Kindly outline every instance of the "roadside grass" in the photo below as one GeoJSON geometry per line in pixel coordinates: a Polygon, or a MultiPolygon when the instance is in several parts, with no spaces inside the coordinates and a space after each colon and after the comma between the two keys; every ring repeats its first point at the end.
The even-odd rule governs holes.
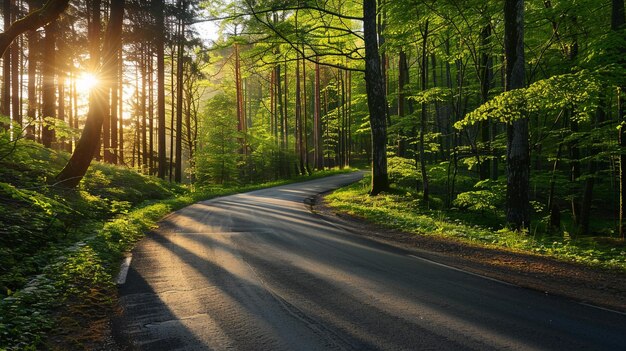
{"type": "Polygon", "coordinates": [[[368,195],[370,179],[366,177],[362,181],[336,191],[326,197],[329,207],[386,227],[420,235],[430,235],[453,239],[473,244],[501,248],[509,250],[527,252],[598,267],[626,270],[626,244],[620,240],[608,237],[574,237],[565,232],[561,234],[544,234],[536,227],[525,233],[516,232],[503,227],[504,219],[501,211],[471,211],[455,209],[444,209],[440,200],[436,196],[432,198],[428,207],[423,202],[419,194],[400,188],[394,188],[389,192],[373,197],[368,195]]]}
{"type": "MultiPolygon", "coordinates": [[[[118,273],[120,260],[166,214],[201,200],[348,172],[353,170],[331,170],[286,180],[240,186],[227,186],[185,187],[140,174],[130,169],[95,162],[77,190],[66,190],[47,185],[67,160],[68,155],[49,150],[28,141],[20,141],[18,147],[0,162],[0,278],[0,350],[33,350],[54,348],[50,335],[61,338],[60,344],[83,350],[85,340],[75,338],[72,334],[85,329],[87,324],[93,321],[93,313],[108,314],[115,300],[114,278],[118,273]]],[[[6,145],[0,139],[0,149],[6,145]]]]}

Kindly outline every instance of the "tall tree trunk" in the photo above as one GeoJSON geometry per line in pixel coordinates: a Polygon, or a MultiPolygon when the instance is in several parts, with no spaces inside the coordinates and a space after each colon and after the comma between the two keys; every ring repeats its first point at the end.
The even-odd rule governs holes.
{"type": "MultiPolygon", "coordinates": [[[[419,142],[420,167],[422,180],[423,199],[427,205],[429,201],[429,181],[426,168],[425,149],[425,135],[427,131],[427,103],[422,100],[421,107],[421,117],[419,142]]],[[[425,27],[422,33],[422,46],[421,69],[421,79],[422,91],[427,91],[428,66],[427,43],[429,32],[429,20],[427,19],[425,23],[425,27]]]]}
{"type": "Polygon", "coordinates": [[[148,164],[149,168],[149,174],[153,176],[155,171],[154,158],[154,88],[154,82],[153,75],[154,77],[153,56],[150,48],[147,56],[148,64],[147,68],[148,76],[148,81],[147,79],[148,87],[148,124],[149,128],[148,137],[149,160],[148,164]]]}
{"type": "MultiPolygon", "coordinates": [[[[58,83],[57,87],[58,95],[58,108],[57,117],[59,121],[65,121],[66,108],[65,101],[65,90],[66,74],[65,70],[59,67],[58,72],[58,83]]],[[[58,140],[58,150],[66,150],[66,140],[58,140]]]]}
{"type": "MultiPolygon", "coordinates": [[[[26,135],[28,139],[35,140],[35,121],[37,117],[37,92],[36,88],[37,70],[39,55],[39,36],[36,30],[29,31],[27,36],[28,46],[28,63],[27,68],[28,72],[27,93],[28,106],[27,111],[27,122],[26,135]]],[[[33,12],[38,9],[41,4],[39,0],[30,0],[28,3],[30,12],[33,12]]]]}
{"type": "Polygon", "coordinates": [[[141,152],[142,160],[141,158],[142,171],[149,173],[149,165],[148,161],[150,150],[148,150],[147,135],[148,124],[147,117],[147,111],[146,107],[147,103],[147,95],[146,91],[147,83],[147,60],[146,47],[142,45],[141,52],[141,58],[139,64],[140,64],[141,78],[140,84],[141,84],[139,99],[139,106],[141,118],[141,146],[142,154],[141,152]]]}
{"type": "MultiPolygon", "coordinates": [[[[180,183],[182,180],[182,142],[183,132],[182,128],[183,96],[183,75],[185,31],[185,22],[181,17],[180,22],[180,34],[178,46],[177,63],[177,85],[176,108],[176,156],[174,181],[180,183]]],[[[186,1],[182,0],[179,0],[179,6],[183,13],[186,8],[186,1]]]]}
{"type": "MultiPolygon", "coordinates": [[[[410,77],[407,56],[405,51],[401,50],[399,54],[398,73],[398,116],[400,120],[403,120],[406,115],[406,108],[408,101],[405,91],[406,86],[410,83],[410,77]]],[[[398,148],[397,155],[400,157],[406,157],[407,144],[406,133],[405,134],[401,128],[398,133],[398,148]]]]}
{"type": "Polygon", "coordinates": [[[110,99],[111,106],[110,111],[110,118],[111,156],[110,162],[117,165],[121,160],[121,155],[119,151],[120,146],[118,134],[119,133],[118,124],[123,123],[122,114],[117,111],[123,105],[119,103],[120,91],[119,87],[122,80],[119,70],[119,66],[121,66],[120,54],[121,52],[121,42],[117,42],[117,47],[114,47],[115,53],[112,57],[112,61],[110,64],[115,68],[111,70],[112,78],[109,83],[110,99]]]}
{"type": "Polygon", "coordinates": [[[153,0],[153,6],[155,10],[156,23],[157,27],[156,40],[157,78],[157,124],[158,164],[158,177],[164,180],[167,168],[166,159],[166,132],[165,109],[165,73],[164,50],[165,27],[164,10],[164,0],[153,0]]]}
{"type": "Polygon", "coordinates": [[[324,167],[324,162],[322,133],[321,114],[321,102],[320,93],[321,89],[320,84],[321,79],[320,74],[320,70],[319,59],[316,58],[315,68],[314,107],[314,133],[315,155],[315,168],[318,170],[322,170],[324,167]]]}
{"type": "MultiPolygon", "coordinates": [[[[67,187],[76,187],[85,174],[100,144],[100,136],[104,118],[103,113],[107,113],[109,109],[108,92],[103,85],[98,85],[90,92],[90,102],[88,114],[82,133],[75,150],[67,164],[56,178],[56,182],[62,186],[67,187]]],[[[104,40],[102,60],[106,64],[101,66],[100,70],[103,77],[108,80],[112,78],[116,73],[117,67],[109,64],[118,53],[117,48],[121,39],[124,8],[124,0],[111,0],[109,23],[108,24],[104,40]]],[[[99,40],[90,42],[95,46],[99,46],[99,40]]],[[[97,57],[99,57],[99,50],[93,50],[97,57]]],[[[93,31],[92,35],[98,34],[99,39],[99,32],[93,31]]],[[[97,62],[93,56],[93,62],[97,62]]]]}
{"type": "MultiPolygon", "coordinates": [[[[491,38],[491,31],[492,33],[491,23],[487,23],[481,31],[480,68],[480,85],[481,103],[486,103],[489,97],[489,92],[491,87],[492,71],[492,61],[489,53],[489,49],[491,38]]],[[[479,175],[481,181],[490,178],[490,166],[495,158],[494,156],[491,162],[487,161],[485,156],[491,153],[491,140],[490,121],[481,121],[480,126],[480,130],[481,140],[484,152],[483,157],[481,158],[479,175]]]]}
{"type": "Polygon", "coordinates": [[[386,112],[387,106],[383,78],[381,71],[381,60],[379,54],[377,38],[376,13],[376,0],[364,0],[363,5],[363,21],[365,48],[365,74],[367,97],[372,138],[372,179],[370,195],[376,195],[389,189],[389,183],[387,169],[387,158],[386,151],[387,133],[386,112]]]}
{"type": "MultiPolygon", "coordinates": [[[[11,59],[11,105],[12,109],[11,116],[12,121],[18,128],[22,128],[22,119],[20,99],[20,93],[19,95],[21,81],[20,68],[19,66],[21,50],[19,41],[15,40],[10,47],[11,59]]],[[[16,5],[16,0],[11,0],[12,6],[13,8],[11,18],[12,16],[12,21],[17,21],[20,7],[16,5]]],[[[7,2],[10,0],[4,0],[7,2]]]]}
{"type": "Polygon", "coordinates": [[[54,120],[45,120],[47,118],[56,118],[56,108],[55,79],[56,65],[55,58],[56,54],[55,50],[56,36],[56,22],[48,24],[45,28],[45,38],[43,44],[43,52],[45,59],[43,63],[42,74],[43,78],[42,95],[42,113],[44,120],[42,130],[42,144],[46,147],[50,148],[55,140],[55,133],[53,128],[48,125],[54,120]]]}
{"type": "MultiPolygon", "coordinates": [[[[5,50],[3,57],[3,73],[2,96],[0,103],[0,115],[5,116],[10,116],[10,105],[11,101],[10,97],[11,81],[11,50],[5,50]]],[[[3,0],[3,11],[4,31],[7,32],[11,26],[12,20],[11,15],[12,5],[12,1],[8,0],[3,0]]],[[[9,125],[4,125],[5,130],[9,128],[9,125]]]]}
{"type": "MultiPolygon", "coordinates": [[[[507,128],[507,220],[514,229],[529,229],[530,221],[529,184],[530,162],[529,141],[528,120],[525,116],[510,123],[507,128]]],[[[524,0],[505,0],[504,12],[505,34],[506,80],[506,91],[523,88],[525,83],[524,32],[524,0]]]]}
{"type": "Polygon", "coordinates": [[[304,138],[303,145],[303,152],[305,168],[306,171],[310,176],[311,172],[309,161],[309,140],[307,130],[308,124],[307,111],[307,87],[306,82],[307,78],[306,69],[306,60],[303,54],[302,61],[302,66],[303,88],[303,127],[302,125],[304,138]]]}
{"type": "MultiPolygon", "coordinates": [[[[619,234],[623,240],[626,236],[626,155],[623,150],[626,150],[626,122],[625,109],[623,100],[626,87],[622,86],[617,88],[617,105],[618,121],[622,127],[618,131],[618,143],[622,152],[620,153],[619,170],[620,187],[619,198],[619,234]]],[[[624,30],[625,18],[624,0],[612,0],[611,30],[616,32],[624,30]]],[[[626,48],[622,47],[617,48],[622,55],[626,55],[626,48]]]]}
{"type": "Polygon", "coordinates": [[[118,96],[118,102],[119,130],[119,147],[118,162],[123,165],[125,164],[124,145],[124,137],[123,100],[123,71],[124,67],[123,63],[122,40],[116,42],[117,48],[117,54],[116,52],[117,60],[117,70],[118,96]]]}

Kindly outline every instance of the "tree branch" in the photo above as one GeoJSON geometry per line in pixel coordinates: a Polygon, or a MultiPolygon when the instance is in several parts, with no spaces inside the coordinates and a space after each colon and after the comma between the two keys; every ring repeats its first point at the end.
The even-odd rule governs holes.
{"type": "Polygon", "coordinates": [[[24,17],[16,21],[4,32],[0,34],[0,55],[3,55],[6,50],[15,38],[24,32],[42,27],[54,20],[62,13],[63,13],[69,4],[69,0],[49,0],[43,7],[30,13],[24,17]]]}

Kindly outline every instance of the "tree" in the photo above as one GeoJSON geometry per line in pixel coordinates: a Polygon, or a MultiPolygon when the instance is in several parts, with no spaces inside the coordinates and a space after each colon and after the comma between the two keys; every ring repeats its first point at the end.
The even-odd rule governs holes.
{"type": "Polygon", "coordinates": [[[365,76],[367,95],[367,102],[370,115],[369,117],[371,129],[372,145],[372,180],[370,194],[376,195],[389,189],[389,183],[387,171],[387,159],[386,150],[387,136],[386,113],[387,105],[381,69],[381,61],[378,48],[378,44],[376,18],[376,0],[364,0],[363,7],[363,21],[365,48],[365,76]]]}
{"type": "MultiPolygon", "coordinates": [[[[108,90],[103,85],[98,85],[91,91],[88,116],[80,138],[72,155],[66,165],[56,178],[56,183],[64,187],[72,188],[78,185],[80,181],[85,174],[95,154],[99,148],[101,139],[101,132],[104,119],[104,114],[109,112],[108,90]]],[[[116,73],[117,67],[109,64],[119,52],[116,49],[121,38],[122,25],[124,10],[124,0],[111,0],[109,21],[107,26],[102,49],[102,63],[97,71],[106,79],[113,79],[116,73]]],[[[97,42],[91,45],[97,45],[97,42]]]]}
{"type": "MultiPolygon", "coordinates": [[[[506,198],[507,210],[507,220],[514,229],[526,229],[530,226],[529,182],[530,164],[528,125],[528,119],[523,116],[511,121],[507,127],[507,194],[506,198]]],[[[524,0],[505,0],[504,12],[505,28],[506,91],[511,91],[525,87],[524,28],[524,0]]]]}
{"type": "Polygon", "coordinates": [[[165,74],[164,51],[165,24],[164,11],[165,11],[164,0],[153,0],[153,5],[157,29],[156,42],[157,76],[157,133],[158,155],[158,177],[164,179],[167,167],[166,160],[166,145],[165,97],[165,74]]]}

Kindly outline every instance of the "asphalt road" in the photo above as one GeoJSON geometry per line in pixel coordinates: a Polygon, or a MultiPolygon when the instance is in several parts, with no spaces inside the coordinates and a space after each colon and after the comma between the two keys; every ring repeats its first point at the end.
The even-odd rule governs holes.
{"type": "Polygon", "coordinates": [[[205,201],[178,211],[164,219],[158,228],[135,248],[126,283],[119,287],[122,314],[113,324],[116,340],[132,349],[148,350],[490,350],[626,350],[626,316],[475,276],[424,260],[407,251],[366,239],[337,226],[310,212],[304,201],[314,195],[356,181],[361,174],[347,174],[205,201]]]}

